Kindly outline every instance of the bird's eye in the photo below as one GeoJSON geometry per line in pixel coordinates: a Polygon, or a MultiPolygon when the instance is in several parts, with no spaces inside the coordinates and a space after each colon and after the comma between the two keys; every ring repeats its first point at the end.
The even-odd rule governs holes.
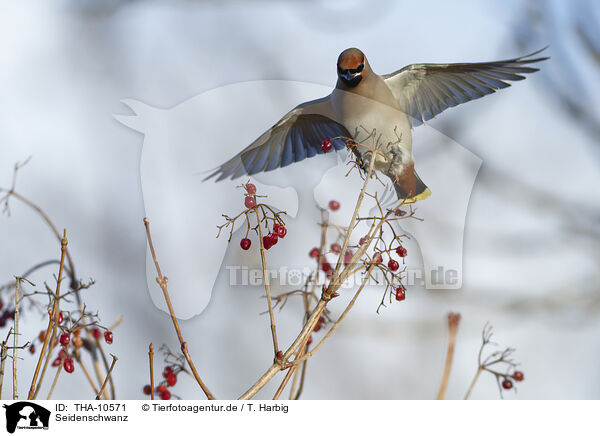
{"type": "Polygon", "coordinates": [[[364,60],[357,68],[353,69],[346,70],[352,74],[357,74],[362,72],[364,68],[364,60]]]}

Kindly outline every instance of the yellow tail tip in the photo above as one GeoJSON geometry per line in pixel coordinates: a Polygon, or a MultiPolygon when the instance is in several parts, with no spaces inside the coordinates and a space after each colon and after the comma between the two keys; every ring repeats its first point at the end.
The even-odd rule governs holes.
{"type": "Polygon", "coordinates": [[[415,196],[409,198],[403,199],[399,199],[399,204],[404,205],[415,203],[416,201],[423,200],[427,198],[431,195],[431,192],[429,188],[426,188],[423,192],[415,196]]]}

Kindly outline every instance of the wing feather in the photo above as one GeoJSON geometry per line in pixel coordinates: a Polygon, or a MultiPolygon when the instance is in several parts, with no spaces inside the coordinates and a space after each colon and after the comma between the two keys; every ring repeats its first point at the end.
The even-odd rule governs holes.
{"type": "Polygon", "coordinates": [[[411,120],[412,126],[417,126],[441,113],[446,109],[468,101],[480,98],[496,91],[510,86],[509,81],[517,81],[526,78],[521,74],[528,74],[540,70],[526,65],[548,59],[548,57],[533,57],[545,49],[517,58],[492,62],[445,64],[411,64],[391,74],[383,76],[385,81],[400,104],[411,120]]]}
{"type": "Polygon", "coordinates": [[[332,140],[336,137],[350,137],[351,135],[343,125],[334,121],[328,97],[321,99],[301,104],[287,114],[272,127],[242,151],[214,170],[205,180],[216,176],[216,182],[228,178],[234,179],[246,174],[251,175],[264,171],[271,171],[314,156],[323,153],[320,145],[323,139],[331,139],[336,150],[345,149],[345,140],[332,140]]]}

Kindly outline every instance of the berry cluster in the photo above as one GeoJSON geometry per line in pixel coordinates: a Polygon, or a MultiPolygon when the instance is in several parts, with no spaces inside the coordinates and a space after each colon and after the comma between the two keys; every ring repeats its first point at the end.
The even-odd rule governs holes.
{"type": "MultiPolygon", "coordinates": [[[[400,263],[396,260],[390,257],[387,263],[387,269],[383,264],[383,252],[390,254],[394,249],[388,249],[386,250],[378,251],[373,254],[371,261],[374,264],[383,272],[385,279],[388,285],[384,294],[384,300],[389,288],[390,290],[390,302],[392,294],[394,296],[396,301],[403,301],[406,297],[406,288],[402,285],[399,271],[400,267],[400,263]]],[[[395,250],[396,254],[402,258],[406,257],[408,251],[400,245],[395,250]]],[[[359,246],[363,245],[366,242],[367,236],[360,238],[359,246]]],[[[380,306],[384,306],[383,299],[380,306]]]]}
{"type": "MultiPolygon", "coordinates": [[[[309,257],[321,262],[321,270],[325,273],[328,278],[331,278],[333,271],[332,265],[328,261],[325,253],[321,253],[320,249],[314,246],[309,252],[309,257]]],[[[335,242],[330,245],[330,251],[335,254],[341,253],[341,245],[337,242],[335,242]]],[[[331,200],[328,204],[331,211],[336,211],[340,209],[340,203],[335,200],[331,200]]],[[[347,251],[344,257],[344,261],[346,265],[350,262],[352,255],[351,251],[347,251]]]]}
{"type": "Polygon", "coordinates": [[[223,229],[229,227],[230,231],[229,241],[231,239],[235,225],[235,221],[242,217],[246,218],[247,227],[245,237],[240,240],[240,246],[242,250],[249,250],[253,244],[249,237],[250,229],[259,234],[259,226],[264,226],[266,230],[265,234],[262,238],[262,247],[267,250],[271,248],[287,235],[287,230],[280,216],[283,212],[274,212],[269,206],[257,202],[257,188],[253,183],[248,183],[239,187],[244,190],[244,204],[246,209],[235,217],[231,218],[225,215],[226,223],[218,227],[219,229],[219,235],[223,229]],[[258,222],[255,227],[251,227],[250,217],[254,213],[258,222]]]}
{"type": "MultiPolygon", "coordinates": [[[[159,384],[155,387],[155,391],[162,400],[170,400],[173,395],[169,389],[177,384],[179,373],[186,372],[184,368],[185,362],[185,357],[182,355],[176,355],[170,351],[166,345],[162,345],[161,349],[165,356],[165,366],[162,373],[162,379],[159,384]]],[[[142,392],[146,395],[152,395],[152,389],[150,385],[145,385],[142,392]]]]}
{"type": "MultiPolygon", "coordinates": [[[[181,370],[181,368],[174,369],[170,366],[166,366],[164,369],[162,374],[164,379],[155,389],[155,392],[157,392],[162,400],[167,400],[171,399],[171,393],[167,388],[174,386],[177,382],[177,375],[181,370]]],[[[151,394],[151,385],[146,385],[143,389],[144,394],[149,395],[151,394]]]]}
{"type": "Polygon", "coordinates": [[[513,388],[513,384],[512,380],[519,382],[524,380],[524,373],[520,371],[515,371],[514,373],[510,375],[506,375],[502,383],[502,387],[507,390],[509,390],[513,388]]]}
{"type": "Polygon", "coordinates": [[[487,324],[483,327],[482,338],[482,344],[478,356],[479,371],[485,371],[493,375],[496,379],[500,392],[502,397],[502,389],[506,390],[510,390],[514,388],[514,382],[520,382],[524,380],[524,373],[519,370],[515,370],[516,364],[512,357],[515,349],[510,347],[501,350],[497,350],[484,357],[484,349],[490,345],[496,345],[491,340],[493,333],[491,325],[487,324]]]}
{"type": "MultiPolygon", "coordinates": [[[[77,322],[73,322],[69,315],[68,323],[65,323],[65,317],[63,313],[59,311],[58,318],[58,328],[60,332],[49,342],[51,348],[61,345],[57,356],[52,362],[52,367],[59,367],[61,364],[67,373],[72,373],[74,370],[74,363],[70,352],[76,352],[83,346],[85,341],[81,335],[83,328],[77,322]]],[[[97,326],[93,326],[86,329],[93,338],[98,341],[104,336],[104,339],[107,344],[112,344],[113,340],[113,332],[106,330],[103,335],[97,326]]],[[[41,343],[45,342],[46,334],[46,330],[41,330],[37,339],[41,343]]],[[[35,341],[32,341],[29,350],[32,355],[36,352],[35,341]]]]}

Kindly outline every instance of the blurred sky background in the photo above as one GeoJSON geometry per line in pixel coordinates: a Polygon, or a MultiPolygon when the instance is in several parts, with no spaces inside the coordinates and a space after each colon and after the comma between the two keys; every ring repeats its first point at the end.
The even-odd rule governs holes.
{"type": "MultiPolygon", "coordinates": [[[[381,293],[365,292],[343,325],[309,363],[304,399],[431,399],[437,394],[445,357],[447,312],[456,311],[463,315],[447,398],[462,399],[475,372],[481,329],[489,321],[501,346],[513,346],[526,379],[508,399],[591,399],[600,397],[600,266],[600,83],[600,7],[596,1],[412,2],[311,1],[295,2],[115,1],[2,2],[0,12],[0,187],[9,188],[14,164],[32,155],[32,161],[18,173],[17,191],[39,204],[60,228],[66,227],[79,278],[97,280],[84,296],[89,309],[98,310],[106,326],[123,316],[110,351],[119,356],[114,375],[119,398],[143,399],[142,388],[147,382],[147,348],[149,341],[179,349],[169,317],[152,303],[146,283],[146,241],[141,219],[145,216],[139,165],[143,136],[115,121],[113,114],[130,112],[119,100],[130,97],[159,108],[170,108],[211,89],[244,81],[278,79],[334,86],[338,52],[353,45],[363,49],[376,73],[389,73],[409,63],[490,61],[523,55],[548,45],[550,60],[540,65],[541,71],[499,93],[444,112],[429,124],[484,160],[471,197],[465,231],[463,290],[448,292],[413,290],[406,301],[375,313],[381,293]]],[[[181,323],[200,374],[218,398],[235,398],[255,382],[272,361],[268,321],[259,289],[216,288],[207,311],[181,323]]],[[[58,257],[58,245],[40,218],[13,198],[10,216],[0,215],[1,279],[6,283],[35,263],[58,257]]],[[[91,398],[91,394],[81,370],[62,376],[53,398],[91,398]]],[[[299,330],[299,307],[292,304],[280,313],[282,342],[299,330]]],[[[46,320],[33,309],[22,316],[23,339],[36,337],[46,320]]],[[[494,379],[484,374],[471,397],[480,399],[499,398],[494,379]]],[[[193,380],[182,377],[173,392],[185,399],[204,398],[193,380]]],[[[25,396],[35,360],[26,351],[20,372],[21,397],[25,396]]],[[[52,283],[52,270],[43,270],[31,280],[52,283]]],[[[257,398],[271,398],[274,383],[257,398]]],[[[412,143],[419,148],[419,127],[412,143]]],[[[207,208],[212,198],[201,198],[207,208]]],[[[197,225],[215,226],[213,221],[197,225]]]]}

